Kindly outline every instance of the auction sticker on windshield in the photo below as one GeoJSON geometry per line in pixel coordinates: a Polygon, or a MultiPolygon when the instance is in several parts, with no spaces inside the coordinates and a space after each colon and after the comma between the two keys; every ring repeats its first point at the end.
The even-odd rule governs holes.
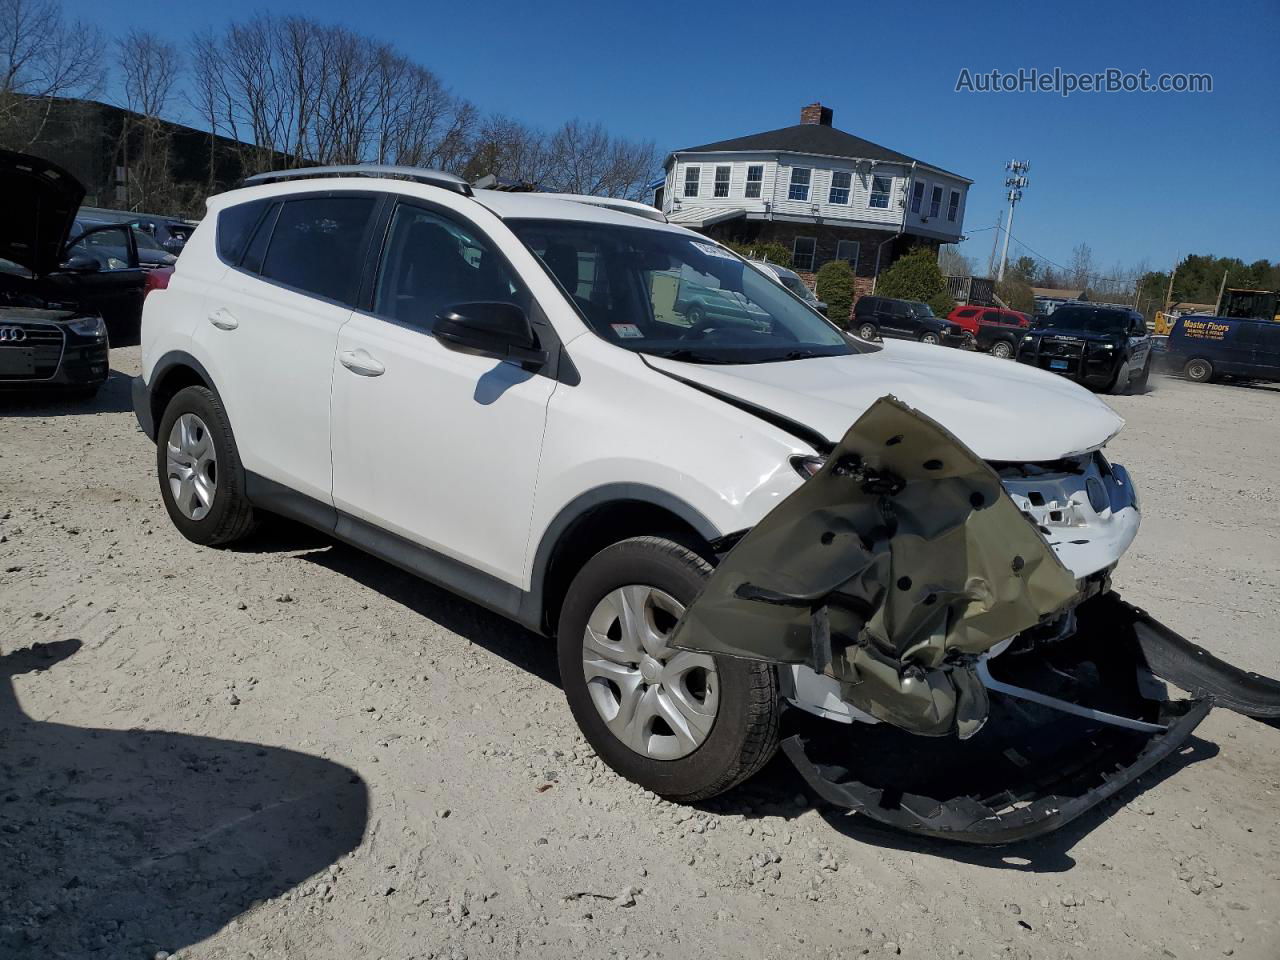
{"type": "Polygon", "coordinates": [[[622,338],[642,338],[643,334],[637,325],[630,323],[613,323],[611,326],[616,335],[622,338]]]}

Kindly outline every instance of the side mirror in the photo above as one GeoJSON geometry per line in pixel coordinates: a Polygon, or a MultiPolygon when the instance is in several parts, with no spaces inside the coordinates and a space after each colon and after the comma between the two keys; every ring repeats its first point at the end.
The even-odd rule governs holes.
{"type": "Polygon", "coordinates": [[[443,309],[437,316],[432,333],[442,344],[450,349],[517,363],[546,364],[548,357],[547,352],[541,348],[537,337],[524,310],[515,304],[504,302],[477,301],[452,305],[443,309]]]}
{"type": "Polygon", "coordinates": [[[71,272],[84,273],[97,272],[101,269],[101,265],[97,259],[86,254],[74,254],[61,264],[61,269],[71,272]]]}

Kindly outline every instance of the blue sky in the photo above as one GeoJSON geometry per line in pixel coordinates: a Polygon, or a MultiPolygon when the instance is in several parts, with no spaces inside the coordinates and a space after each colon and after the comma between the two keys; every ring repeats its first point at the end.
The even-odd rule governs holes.
{"type": "MultiPolygon", "coordinates": [[[[1003,198],[1003,161],[1012,157],[1032,160],[1031,183],[1019,208],[1012,235],[1045,257],[1066,264],[1076,243],[1089,242],[1100,267],[1145,261],[1164,270],[1180,252],[1280,260],[1280,1],[1246,0],[1226,6],[1181,1],[894,5],[841,2],[808,5],[725,2],[632,5],[554,0],[459,5],[409,0],[278,0],[271,8],[346,25],[395,43],[481,107],[550,128],[571,117],[603,121],[613,132],[649,140],[666,150],[793,124],[801,106],[817,99],[835,110],[835,126],[972,178],[963,251],[985,265],[1003,198]],[[1012,72],[1031,67],[1086,73],[1114,67],[1129,71],[1210,73],[1214,84],[1210,94],[956,93],[960,70],[1012,72]]],[[[219,4],[111,5],[109,17],[99,0],[64,0],[69,15],[96,22],[111,35],[138,26],[184,43],[194,30],[252,16],[261,2],[222,0],[219,4]]]]}

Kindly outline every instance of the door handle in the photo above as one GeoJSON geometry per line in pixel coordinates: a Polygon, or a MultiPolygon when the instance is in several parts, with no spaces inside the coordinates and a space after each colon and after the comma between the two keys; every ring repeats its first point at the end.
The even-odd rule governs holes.
{"type": "Polygon", "coordinates": [[[238,319],[230,311],[225,308],[217,308],[208,315],[209,322],[217,328],[224,330],[233,330],[237,328],[239,324],[238,319]]]}
{"type": "Polygon", "coordinates": [[[363,348],[352,351],[344,351],[339,354],[339,361],[345,367],[358,375],[369,377],[381,376],[385,371],[385,366],[371,356],[363,348]]]}

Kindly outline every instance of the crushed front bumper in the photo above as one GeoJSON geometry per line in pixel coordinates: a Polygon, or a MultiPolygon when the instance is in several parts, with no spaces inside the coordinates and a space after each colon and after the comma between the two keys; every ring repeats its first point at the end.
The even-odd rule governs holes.
{"type": "Polygon", "coordinates": [[[977,736],[962,742],[925,740],[886,726],[844,728],[842,742],[828,736],[794,736],[783,743],[783,750],[815,792],[828,802],[904,831],[966,843],[996,845],[1029,839],[1058,829],[1120,792],[1181,748],[1215,705],[1256,716],[1280,717],[1280,682],[1230,667],[1110,593],[1081,605],[1077,634],[1047,649],[1027,649],[990,661],[991,718],[977,736]],[[1162,680],[1192,693],[1190,699],[1168,699],[1162,680]],[[852,756],[857,758],[857,772],[849,770],[852,756]]]}

